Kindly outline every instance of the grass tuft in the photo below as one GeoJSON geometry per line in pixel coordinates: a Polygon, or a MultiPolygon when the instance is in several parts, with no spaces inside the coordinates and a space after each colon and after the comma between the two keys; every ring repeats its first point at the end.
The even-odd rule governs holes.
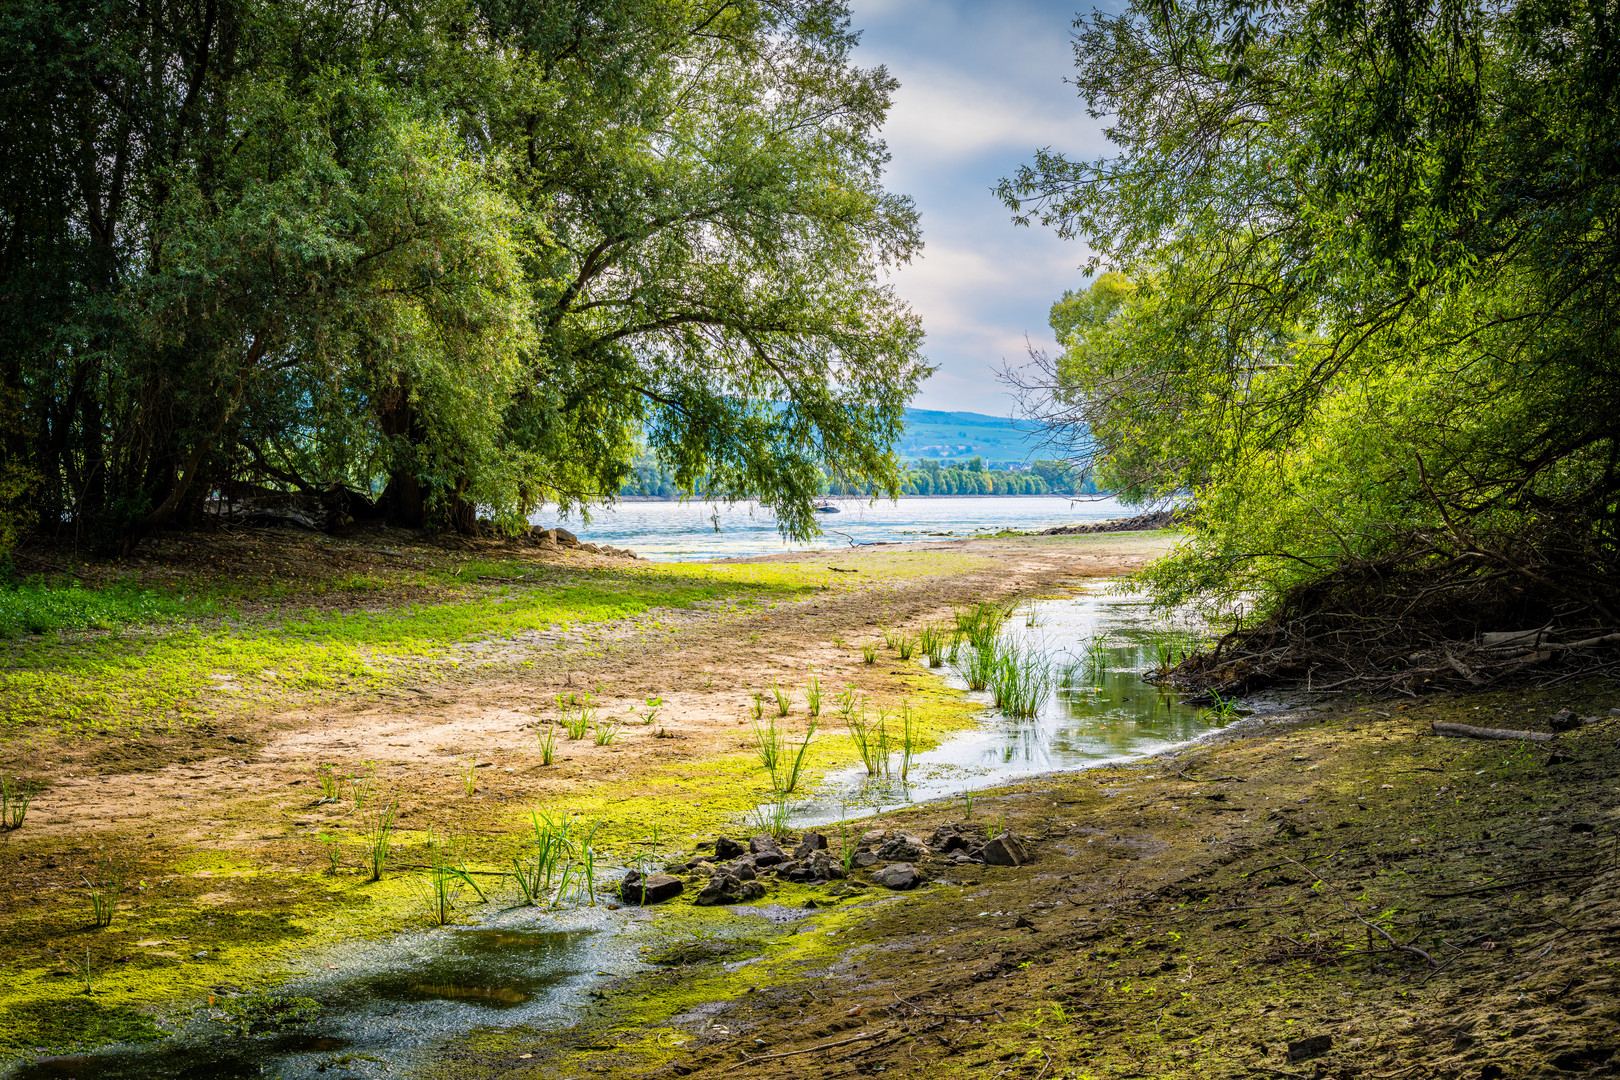
{"type": "Polygon", "coordinates": [[[33,788],[16,776],[8,778],[0,773],[0,831],[14,831],[23,825],[34,792],[33,788]]]}

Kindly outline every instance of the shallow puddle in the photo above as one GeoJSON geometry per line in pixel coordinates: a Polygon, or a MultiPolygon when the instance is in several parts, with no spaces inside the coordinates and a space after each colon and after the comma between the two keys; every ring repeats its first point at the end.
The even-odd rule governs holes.
{"type": "Polygon", "coordinates": [[[397,1074],[419,1054],[483,1026],[551,1028],[570,1023],[601,974],[622,974],[642,967],[624,936],[610,932],[605,911],[599,910],[539,917],[597,926],[554,931],[522,926],[453,929],[407,936],[363,947],[350,956],[322,957],[344,969],[328,976],[291,982],[279,993],[315,1000],[322,1007],[314,1020],[298,1033],[240,1035],[227,1024],[198,1018],[162,1042],[28,1062],[5,1074],[11,1080],[232,1080],[249,1077],[314,1078],[397,1074]]]}
{"type": "MultiPolygon", "coordinates": [[[[1111,581],[1081,586],[1072,596],[1026,602],[1005,622],[1002,632],[1049,663],[1047,695],[1036,716],[1012,720],[994,708],[989,691],[969,692],[967,681],[948,663],[935,671],[986,709],[983,723],[913,757],[905,778],[900,778],[901,753],[892,752],[888,777],[872,777],[862,765],[831,774],[805,800],[793,802],[791,823],[801,828],[923,801],[955,796],[1041,774],[1090,767],[1142,757],[1207,734],[1221,726],[1206,710],[1183,704],[1179,697],[1142,680],[1159,662],[1154,638],[1159,630],[1142,597],[1110,594],[1111,581]]],[[[825,730],[843,735],[843,718],[829,713],[825,730]]],[[[886,725],[891,742],[898,740],[899,721],[891,716],[886,725]]]]}

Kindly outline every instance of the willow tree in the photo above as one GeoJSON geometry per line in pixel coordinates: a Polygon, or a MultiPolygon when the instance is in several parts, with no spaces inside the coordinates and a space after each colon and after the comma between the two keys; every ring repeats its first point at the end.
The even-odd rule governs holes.
{"type": "Polygon", "coordinates": [[[1361,641],[1358,674],[1390,686],[1482,677],[1439,645],[1487,630],[1612,627],[1620,619],[1616,516],[1620,509],[1620,305],[1615,304],[1619,197],[1615,52],[1604,10],[1586,4],[1540,0],[1488,7],[1450,0],[1394,6],[1343,0],[1265,5],[1240,0],[1146,3],[1077,22],[1078,87],[1094,115],[1107,116],[1116,154],[1088,163],[1047,151],[1000,188],[1016,215],[1086,241],[1111,277],[1053,309],[1065,349],[1027,376],[1040,408],[1053,420],[1088,430],[1094,466],[1139,499],[1193,497],[1197,506],[1194,536],[1149,576],[1161,599],[1244,609],[1269,671],[1345,664],[1344,641],[1361,641]]]}
{"type": "Polygon", "coordinates": [[[814,529],[809,507],[821,466],[893,491],[899,473],[888,448],[923,368],[916,319],[879,281],[882,267],[917,250],[917,223],[909,202],[882,189],[880,127],[893,85],[884,72],[857,68],[842,6],[822,3],[410,2],[388,8],[249,0],[4,0],[0,57],[0,288],[9,425],[4,477],[30,485],[43,529],[127,542],[156,527],[206,521],[213,497],[266,487],[330,493],[406,524],[471,529],[479,512],[514,530],[545,499],[573,505],[611,497],[643,438],[675,469],[679,483],[722,497],[758,496],[776,506],[789,532],[814,529]]]}

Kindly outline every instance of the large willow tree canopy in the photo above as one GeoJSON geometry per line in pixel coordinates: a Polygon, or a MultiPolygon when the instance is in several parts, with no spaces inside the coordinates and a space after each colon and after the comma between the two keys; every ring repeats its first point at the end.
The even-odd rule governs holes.
{"type": "MultiPolygon", "coordinates": [[[[1106,276],[1053,308],[1063,351],[1026,376],[1048,418],[1087,431],[1090,462],[1109,485],[1143,499],[1191,497],[1197,507],[1193,537],[1149,575],[1161,598],[1285,619],[1376,613],[1433,616],[1437,633],[1620,623],[1616,533],[1620,488],[1620,54],[1612,6],[1555,0],[1485,5],[1452,0],[1391,4],[1366,0],[1139,0],[1119,14],[1095,14],[1076,22],[1077,87],[1094,114],[1105,118],[1117,153],[1089,162],[1046,151],[1000,188],[1015,214],[1088,242],[1106,276]]],[[[1389,664],[1409,636],[1393,636],[1389,664]]]]}
{"type": "Polygon", "coordinates": [[[844,4],[811,0],[412,0],[388,5],[302,0],[2,0],[0,17],[0,431],[6,442],[0,496],[30,508],[41,531],[123,543],[154,527],[202,520],[213,498],[262,485],[312,493],[344,488],[373,497],[400,524],[469,528],[479,511],[514,529],[543,501],[582,504],[616,493],[641,441],[711,497],[763,497],[792,534],[810,533],[820,469],[893,491],[899,476],[890,448],[924,367],[917,318],[880,282],[884,268],[913,256],[920,244],[914,207],[881,186],[885,149],[877,137],[894,84],[883,70],[856,67],[844,4]]]}

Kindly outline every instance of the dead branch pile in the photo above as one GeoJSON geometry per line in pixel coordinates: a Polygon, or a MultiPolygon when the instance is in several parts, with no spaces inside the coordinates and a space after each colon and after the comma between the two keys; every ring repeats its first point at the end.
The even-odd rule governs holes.
{"type": "Polygon", "coordinates": [[[1436,542],[1426,543],[1415,542],[1385,559],[1347,564],[1290,592],[1267,620],[1226,633],[1212,650],[1191,657],[1160,675],[1162,681],[1186,690],[1236,694],[1280,684],[1320,691],[1352,690],[1411,695],[1431,690],[1479,688],[1515,679],[1557,680],[1620,671],[1620,581],[1602,571],[1614,553],[1549,542],[1514,552],[1436,542]]]}

